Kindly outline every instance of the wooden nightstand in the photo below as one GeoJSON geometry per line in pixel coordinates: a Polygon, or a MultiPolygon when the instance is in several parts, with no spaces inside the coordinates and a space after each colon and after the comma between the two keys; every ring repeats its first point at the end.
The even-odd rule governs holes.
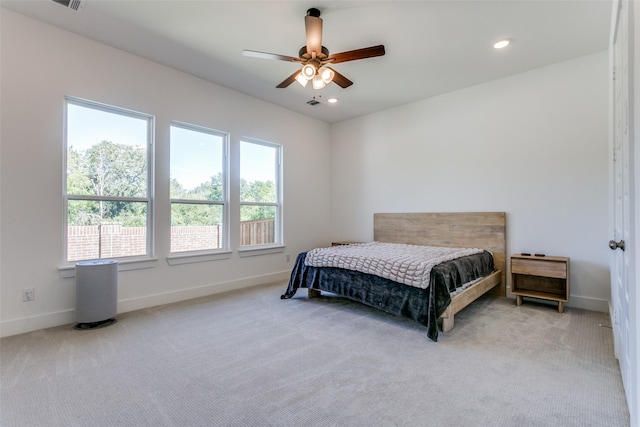
{"type": "Polygon", "coordinates": [[[516,297],[516,303],[519,307],[522,303],[522,297],[529,297],[550,300],[558,302],[558,312],[562,313],[564,309],[564,303],[568,302],[570,294],[570,261],[568,257],[511,255],[511,291],[516,297]]]}

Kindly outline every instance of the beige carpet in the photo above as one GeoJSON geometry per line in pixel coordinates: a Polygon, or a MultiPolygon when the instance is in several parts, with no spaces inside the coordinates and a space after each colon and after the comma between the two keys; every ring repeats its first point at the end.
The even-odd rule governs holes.
{"type": "Polygon", "coordinates": [[[516,308],[513,300],[484,297],[457,315],[455,328],[436,343],[427,340],[425,327],[334,296],[308,300],[304,291],[289,301],[279,299],[287,284],[280,283],[119,315],[116,325],[96,331],[75,331],[71,325],[1,339],[0,344],[1,391],[0,426],[27,426],[628,426],[629,418],[619,371],[613,352],[608,315],[568,308],[561,315],[551,306],[528,301],[516,308]]]}

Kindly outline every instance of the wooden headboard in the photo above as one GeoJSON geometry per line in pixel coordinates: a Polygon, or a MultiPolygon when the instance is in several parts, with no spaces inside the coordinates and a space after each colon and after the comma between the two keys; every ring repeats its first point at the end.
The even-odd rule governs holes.
{"type": "Polygon", "coordinates": [[[504,212],[458,212],[454,213],[374,213],[374,240],[382,242],[451,247],[471,247],[485,249],[493,253],[495,270],[502,270],[502,279],[500,285],[496,287],[490,292],[495,295],[506,296],[506,216],[504,212]]]}

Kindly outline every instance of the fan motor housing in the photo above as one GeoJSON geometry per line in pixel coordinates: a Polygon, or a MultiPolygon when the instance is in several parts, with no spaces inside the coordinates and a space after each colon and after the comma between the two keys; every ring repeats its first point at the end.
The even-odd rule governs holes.
{"type": "MultiPolygon", "coordinates": [[[[302,59],[311,59],[311,55],[307,52],[307,48],[306,46],[302,46],[299,51],[299,57],[302,59]]],[[[329,56],[329,51],[325,46],[321,46],[321,53],[320,53],[315,56],[319,59],[323,59],[329,56]]]]}

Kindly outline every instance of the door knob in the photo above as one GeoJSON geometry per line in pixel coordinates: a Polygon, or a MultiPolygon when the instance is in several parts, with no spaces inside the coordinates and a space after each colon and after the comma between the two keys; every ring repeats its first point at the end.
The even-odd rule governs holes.
{"type": "Polygon", "coordinates": [[[611,240],[610,239],[609,244],[610,249],[615,250],[619,248],[624,251],[625,249],[625,241],[623,240],[618,241],[620,242],[613,241],[615,240],[611,240]]]}

